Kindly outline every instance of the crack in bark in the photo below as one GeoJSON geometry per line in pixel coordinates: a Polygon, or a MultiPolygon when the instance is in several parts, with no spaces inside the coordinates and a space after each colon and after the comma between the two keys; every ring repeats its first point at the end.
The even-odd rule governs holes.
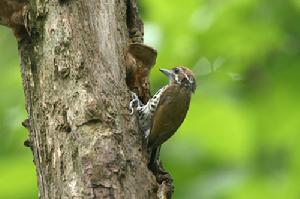
{"type": "Polygon", "coordinates": [[[134,43],[143,43],[144,39],[143,40],[144,30],[144,26],[142,20],[140,19],[136,0],[126,0],[126,22],[129,34],[130,39],[131,37],[131,42],[134,43]]]}

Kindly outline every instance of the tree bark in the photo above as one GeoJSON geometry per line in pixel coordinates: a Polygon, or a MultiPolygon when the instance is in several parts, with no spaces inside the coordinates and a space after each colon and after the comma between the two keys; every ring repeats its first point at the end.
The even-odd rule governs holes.
{"type": "Polygon", "coordinates": [[[45,199],[68,198],[118,198],[135,199],[166,197],[157,192],[162,189],[151,172],[147,169],[148,157],[143,142],[143,137],[138,130],[136,118],[129,114],[128,107],[130,97],[126,81],[126,64],[125,57],[130,42],[142,42],[142,24],[137,15],[135,0],[32,0],[28,2],[18,0],[14,1],[22,4],[22,11],[17,10],[13,13],[23,13],[24,19],[24,25],[20,28],[19,17],[17,23],[0,17],[2,24],[15,28],[13,24],[17,24],[18,30],[16,35],[19,41],[19,50],[21,57],[21,68],[27,111],[30,118],[23,123],[30,131],[29,138],[26,144],[32,148],[38,179],[39,197],[45,199]]]}

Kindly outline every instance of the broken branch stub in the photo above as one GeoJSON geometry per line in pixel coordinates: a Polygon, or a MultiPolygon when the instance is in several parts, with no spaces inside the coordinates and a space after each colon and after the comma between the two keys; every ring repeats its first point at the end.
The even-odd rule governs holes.
{"type": "Polygon", "coordinates": [[[149,82],[149,75],[152,68],[155,64],[156,63],[157,51],[151,47],[148,46],[144,44],[138,43],[133,43],[129,45],[126,56],[126,67],[127,71],[126,82],[130,90],[136,93],[143,103],[145,103],[151,98],[149,82]]]}
{"type": "Polygon", "coordinates": [[[25,34],[24,20],[24,16],[26,12],[26,8],[27,0],[0,0],[0,25],[6,26],[12,29],[14,33],[18,40],[22,37],[23,34],[25,34]]]}

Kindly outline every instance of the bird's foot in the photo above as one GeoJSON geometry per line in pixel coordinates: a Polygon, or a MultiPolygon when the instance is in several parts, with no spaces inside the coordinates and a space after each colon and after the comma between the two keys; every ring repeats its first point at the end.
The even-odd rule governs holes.
{"type": "Polygon", "coordinates": [[[131,116],[134,112],[134,109],[138,109],[142,107],[143,105],[141,101],[139,99],[136,93],[135,93],[131,91],[130,90],[131,96],[131,100],[129,104],[129,108],[130,114],[131,116]]]}

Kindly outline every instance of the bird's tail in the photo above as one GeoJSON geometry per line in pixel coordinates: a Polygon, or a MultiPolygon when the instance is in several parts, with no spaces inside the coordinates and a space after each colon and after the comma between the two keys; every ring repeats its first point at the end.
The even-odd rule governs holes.
{"type": "Polygon", "coordinates": [[[158,164],[157,160],[159,159],[160,149],[161,146],[157,146],[159,147],[154,148],[151,152],[149,164],[148,165],[149,169],[153,170],[152,171],[157,169],[158,165],[156,164],[158,164]]]}

